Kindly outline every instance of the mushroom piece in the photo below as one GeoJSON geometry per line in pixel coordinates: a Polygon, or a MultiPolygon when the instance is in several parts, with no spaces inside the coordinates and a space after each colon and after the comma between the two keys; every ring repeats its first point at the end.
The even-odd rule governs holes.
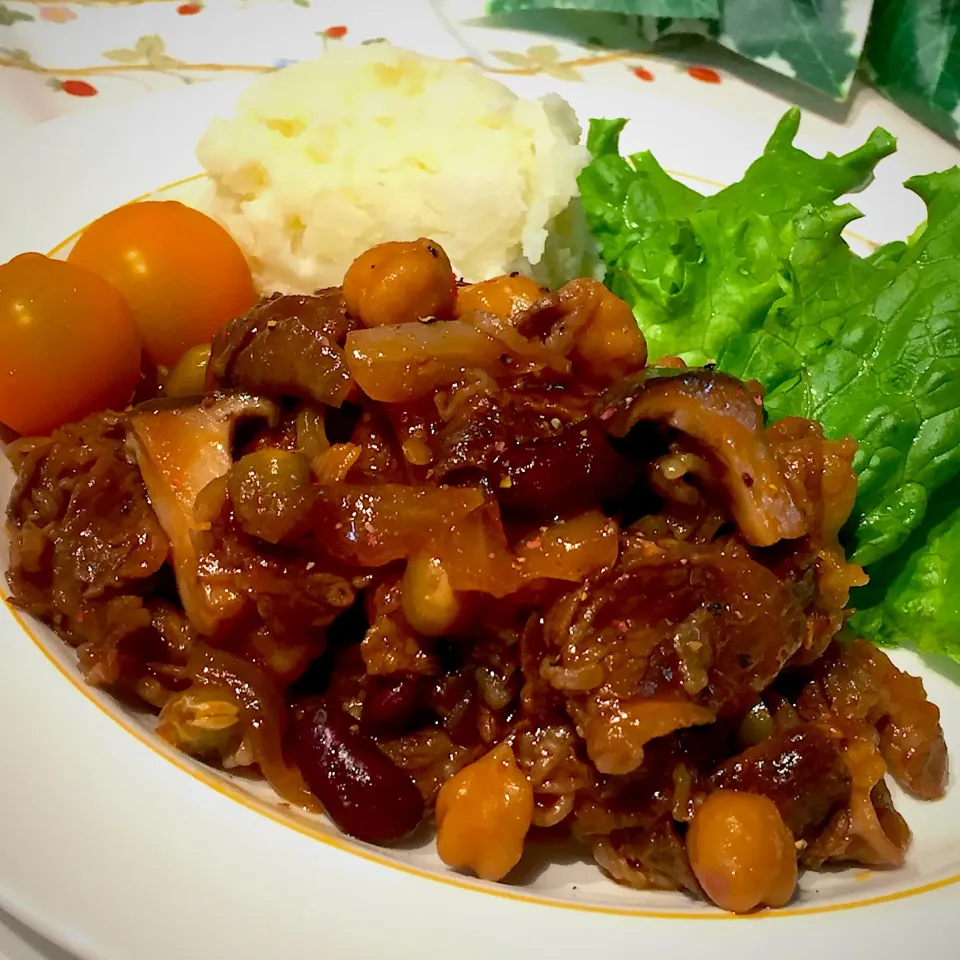
{"type": "Polygon", "coordinates": [[[200,633],[211,636],[240,609],[243,598],[225,584],[216,582],[215,571],[200,571],[194,533],[202,528],[195,511],[198,495],[214,481],[226,475],[232,464],[232,443],[235,426],[240,419],[258,417],[276,423],[278,409],[271,401],[241,393],[215,393],[193,402],[159,401],[139,406],[130,415],[127,440],[135,455],[152,505],[171,543],[173,564],[180,597],[189,620],[200,633]]]}
{"type": "Polygon", "coordinates": [[[729,497],[731,511],[744,538],[753,546],[769,546],[780,540],[799,538],[808,532],[806,520],[794,500],[780,464],[769,443],[763,421],[762,397],[733,377],[714,370],[699,368],[691,369],[648,369],[608,390],[597,405],[598,416],[613,436],[622,438],[640,421],[660,421],[695,439],[720,469],[721,481],[729,497]]]}

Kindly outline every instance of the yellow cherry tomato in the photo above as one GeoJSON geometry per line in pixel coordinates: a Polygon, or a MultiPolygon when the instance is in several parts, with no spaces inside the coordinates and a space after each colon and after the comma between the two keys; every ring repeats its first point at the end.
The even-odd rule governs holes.
{"type": "Polygon", "coordinates": [[[103,216],[84,231],[69,256],[68,261],[96,272],[120,291],[129,304],[143,340],[146,353],[156,363],[171,367],[188,349],[210,340],[223,324],[246,311],[257,300],[250,270],[238,245],[221,226],[201,212],[174,201],[146,201],[123,206],[103,216]]]}
{"type": "Polygon", "coordinates": [[[140,341],[129,306],[119,292],[98,275],[79,266],[27,252],[0,266],[0,421],[24,435],[46,434],[61,424],[103,408],[124,408],[140,376],[140,341]]]}

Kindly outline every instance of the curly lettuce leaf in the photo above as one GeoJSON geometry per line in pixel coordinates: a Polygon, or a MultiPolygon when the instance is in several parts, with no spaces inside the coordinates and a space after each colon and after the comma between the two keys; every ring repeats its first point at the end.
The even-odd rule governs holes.
{"type": "Polygon", "coordinates": [[[868,258],[857,257],[839,236],[840,226],[855,213],[851,207],[801,211],[795,221],[797,240],[787,259],[791,288],[758,327],[732,340],[721,354],[720,366],[737,375],[759,379],[767,387],[767,405],[772,417],[798,415],[820,420],[831,437],[853,434],[860,446],[855,462],[859,478],[857,506],[849,541],[854,561],[869,566],[900,547],[923,520],[931,494],[960,470],[960,170],[913,178],[906,185],[923,199],[929,211],[926,229],[909,245],[889,245],[868,258]]]}
{"type": "Polygon", "coordinates": [[[945,654],[960,662],[960,481],[956,478],[934,495],[923,522],[913,533],[901,549],[872,567],[870,584],[854,592],[851,602],[858,610],[850,623],[856,631],[884,645],[912,646],[923,652],[945,654]]]}
{"type": "Polygon", "coordinates": [[[621,158],[618,143],[624,120],[592,120],[587,143],[593,158],[578,178],[583,206],[607,269],[607,285],[631,304],[648,341],[651,356],[678,355],[690,363],[714,361],[730,338],[761,326],[768,311],[782,296],[790,283],[783,266],[797,240],[795,219],[805,207],[821,207],[867,184],[877,162],[895,149],[895,141],[886,131],[876,130],[864,146],[844,156],[811,157],[793,145],[801,114],[795,107],[780,120],[761,157],[748,169],[742,180],[707,198],[671,178],[648,152],[621,158]]]}
{"type": "Polygon", "coordinates": [[[651,357],[677,353],[693,364],[715,359],[722,370],[764,383],[770,417],[797,415],[821,421],[829,437],[855,436],[860,446],[854,464],[859,476],[857,505],[844,535],[853,560],[867,566],[872,582],[854,598],[856,628],[871,639],[960,656],[960,471],[960,172],[957,168],[907,181],[928,207],[926,222],[906,241],[887,244],[867,257],[856,256],[842,239],[842,229],[860,213],[836,199],[866,182],[878,160],[893,149],[892,137],[877,130],[864,147],[845,156],[813,159],[792,146],[798,116],[793,110],[783,118],[762,156],[741,182],[707,198],[672,179],[648,153],[621,158],[618,144],[624,121],[595,121],[588,144],[594,157],[580,178],[583,202],[608,271],[608,285],[630,302],[649,341],[651,357]]]}

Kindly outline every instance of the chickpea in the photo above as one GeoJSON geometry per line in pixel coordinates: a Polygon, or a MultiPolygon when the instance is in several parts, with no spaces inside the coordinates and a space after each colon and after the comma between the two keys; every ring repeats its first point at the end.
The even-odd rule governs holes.
{"type": "Polygon", "coordinates": [[[290,533],[296,525],[305,519],[313,503],[310,463],[303,454],[277,449],[265,448],[246,455],[233,465],[227,479],[227,487],[236,517],[246,533],[276,544],[290,533]]]}
{"type": "Polygon", "coordinates": [[[181,750],[194,756],[226,756],[236,747],[240,740],[239,707],[226,693],[214,690],[191,689],[170,697],[161,711],[156,731],[164,739],[181,750]]]}
{"type": "Polygon", "coordinates": [[[510,321],[519,313],[530,308],[542,295],[540,288],[532,279],[521,275],[505,275],[462,288],[458,291],[454,314],[457,318],[476,310],[483,310],[494,314],[506,321],[510,321]]]}
{"type": "Polygon", "coordinates": [[[639,371],[646,362],[646,342],[629,305],[595,281],[580,280],[572,282],[578,284],[593,284],[597,302],[587,323],[577,334],[576,350],[586,370],[593,376],[607,380],[639,371]]]}
{"type": "Polygon", "coordinates": [[[343,294],[348,312],[359,319],[367,327],[408,323],[431,317],[446,318],[452,313],[456,293],[454,277],[449,259],[440,245],[424,237],[412,242],[386,242],[373,247],[358,257],[351,265],[344,278],[343,294]]]}
{"type": "Polygon", "coordinates": [[[418,633],[428,637],[440,636],[450,629],[460,612],[461,605],[456,593],[451,587],[448,575],[439,560],[420,553],[409,558],[402,582],[402,608],[408,622],[418,633]]]}
{"type": "Polygon", "coordinates": [[[172,368],[164,383],[164,395],[173,398],[181,398],[200,395],[205,392],[207,366],[211,352],[211,344],[201,344],[187,350],[172,368]]]}
{"type": "Polygon", "coordinates": [[[740,791],[720,790],[709,795],[696,813],[687,833],[686,844],[692,870],[708,896],[721,908],[736,913],[745,913],[761,905],[780,907],[789,902],[795,890],[797,879],[796,851],[793,836],[785,825],[775,804],[767,797],[740,791]]]}
{"type": "Polygon", "coordinates": [[[503,878],[519,861],[522,856],[525,836],[530,827],[534,808],[533,788],[517,764],[512,748],[506,743],[502,743],[482,757],[462,770],[441,787],[436,804],[437,846],[439,857],[451,867],[472,869],[482,879],[494,881],[503,878]]]}

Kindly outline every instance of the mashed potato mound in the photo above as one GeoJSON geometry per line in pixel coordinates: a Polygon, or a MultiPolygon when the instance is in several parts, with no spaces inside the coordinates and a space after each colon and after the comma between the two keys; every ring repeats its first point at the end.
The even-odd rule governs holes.
{"type": "Polygon", "coordinates": [[[340,282],[352,259],[376,243],[429,236],[443,245],[458,273],[471,282],[518,269],[554,286],[581,272],[590,238],[577,199],[576,177],[588,158],[573,109],[557,95],[526,101],[470,65],[430,58],[384,44],[334,49],[318,60],[298,64],[255,81],[239,99],[236,117],[214,120],[199,142],[196,155],[214,182],[208,211],[226,227],[246,254],[261,290],[304,293],[340,282]]]}

